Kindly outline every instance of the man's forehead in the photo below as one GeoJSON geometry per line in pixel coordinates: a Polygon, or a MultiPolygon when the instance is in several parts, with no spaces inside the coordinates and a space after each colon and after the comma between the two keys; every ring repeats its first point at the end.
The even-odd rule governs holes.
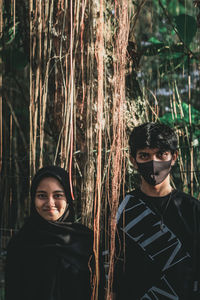
{"type": "Polygon", "coordinates": [[[169,151],[170,150],[166,150],[158,148],[149,148],[148,147],[141,149],[137,150],[137,154],[140,153],[147,153],[154,154],[165,151],[169,151]]]}

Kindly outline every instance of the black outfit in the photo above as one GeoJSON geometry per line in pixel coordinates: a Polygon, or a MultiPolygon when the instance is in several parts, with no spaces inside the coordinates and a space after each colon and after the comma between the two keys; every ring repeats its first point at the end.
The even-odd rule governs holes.
{"type": "Polygon", "coordinates": [[[200,250],[199,246],[200,242],[200,202],[194,198],[180,191],[174,190],[168,195],[164,197],[150,197],[146,195],[139,190],[135,190],[127,195],[120,205],[118,211],[117,216],[116,255],[116,259],[114,275],[114,289],[117,299],[124,300],[139,300],[156,299],[163,300],[170,299],[185,300],[200,299],[200,292],[196,283],[200,278],[200,250]]]}
{"type": "MultiPolygon", "coordinates": [[[[93,232],[86,227],[80,224],[74,223],[74,214],[68,176],[67,172],[58,167],[51,166],[42,169],[38,172],[33,180],[31,191],[31,196],[32,200],[31,207],[31,215],[16,236],[13,237],[9,243],[7,250],[6,275],[6,300],[13,300],[17,299],[24,300],[87,300],[91,299],[92,287],[92,277],[94,270],[93,237],[93,232]],[[42,218],[37,212],[34,205],[35,194],[38,185],[42,178],[52,176],[60,181],[64,188],[68,204],[67,208],[61,218],[56,221],[48,221],[42,218]]],[[[102,294],[98,299],[102,299],[102,294]]]]}

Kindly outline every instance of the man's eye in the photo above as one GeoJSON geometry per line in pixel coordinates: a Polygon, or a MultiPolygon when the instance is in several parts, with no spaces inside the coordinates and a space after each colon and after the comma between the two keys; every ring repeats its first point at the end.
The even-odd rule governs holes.
{"type": "Polygon", "coordinates": [[[162,152],[164,153],[160,153],[158,154],[159,158],[166,158],[168,156],[168,152],[162,152]]]}
{"type": "Polygon", "coordinates": [[[141,153],[139,157],[142,158],[147,158],[149,156],[145,153],[142,154],[141,153]]]}

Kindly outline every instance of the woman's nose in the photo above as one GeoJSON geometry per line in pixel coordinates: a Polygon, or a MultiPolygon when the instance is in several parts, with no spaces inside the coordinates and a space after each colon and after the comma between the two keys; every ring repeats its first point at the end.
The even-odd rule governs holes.
{"type": "Polygon", "coordinates": [[[47,201],[49,205],[50,205],[54,204],[54,200],[53,195],[48,195],[48,197],[47,201]]]}

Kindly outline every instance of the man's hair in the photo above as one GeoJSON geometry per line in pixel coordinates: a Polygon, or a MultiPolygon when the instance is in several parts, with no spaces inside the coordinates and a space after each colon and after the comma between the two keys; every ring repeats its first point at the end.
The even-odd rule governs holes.
{"type": "Polygon", "coordinates": [[[161,123],[155,122],[157,123],[150,122],[148,122],[134,128],[130,135],[129,142],[130,149],[131,155],[134,159],[135,158],[138,150],[146,148],[157,148],[161,150],[162,151],[171,151],[172,155],[177,149],[178,141],[177,136],[173,129],[166,125],[161,123]]]}

